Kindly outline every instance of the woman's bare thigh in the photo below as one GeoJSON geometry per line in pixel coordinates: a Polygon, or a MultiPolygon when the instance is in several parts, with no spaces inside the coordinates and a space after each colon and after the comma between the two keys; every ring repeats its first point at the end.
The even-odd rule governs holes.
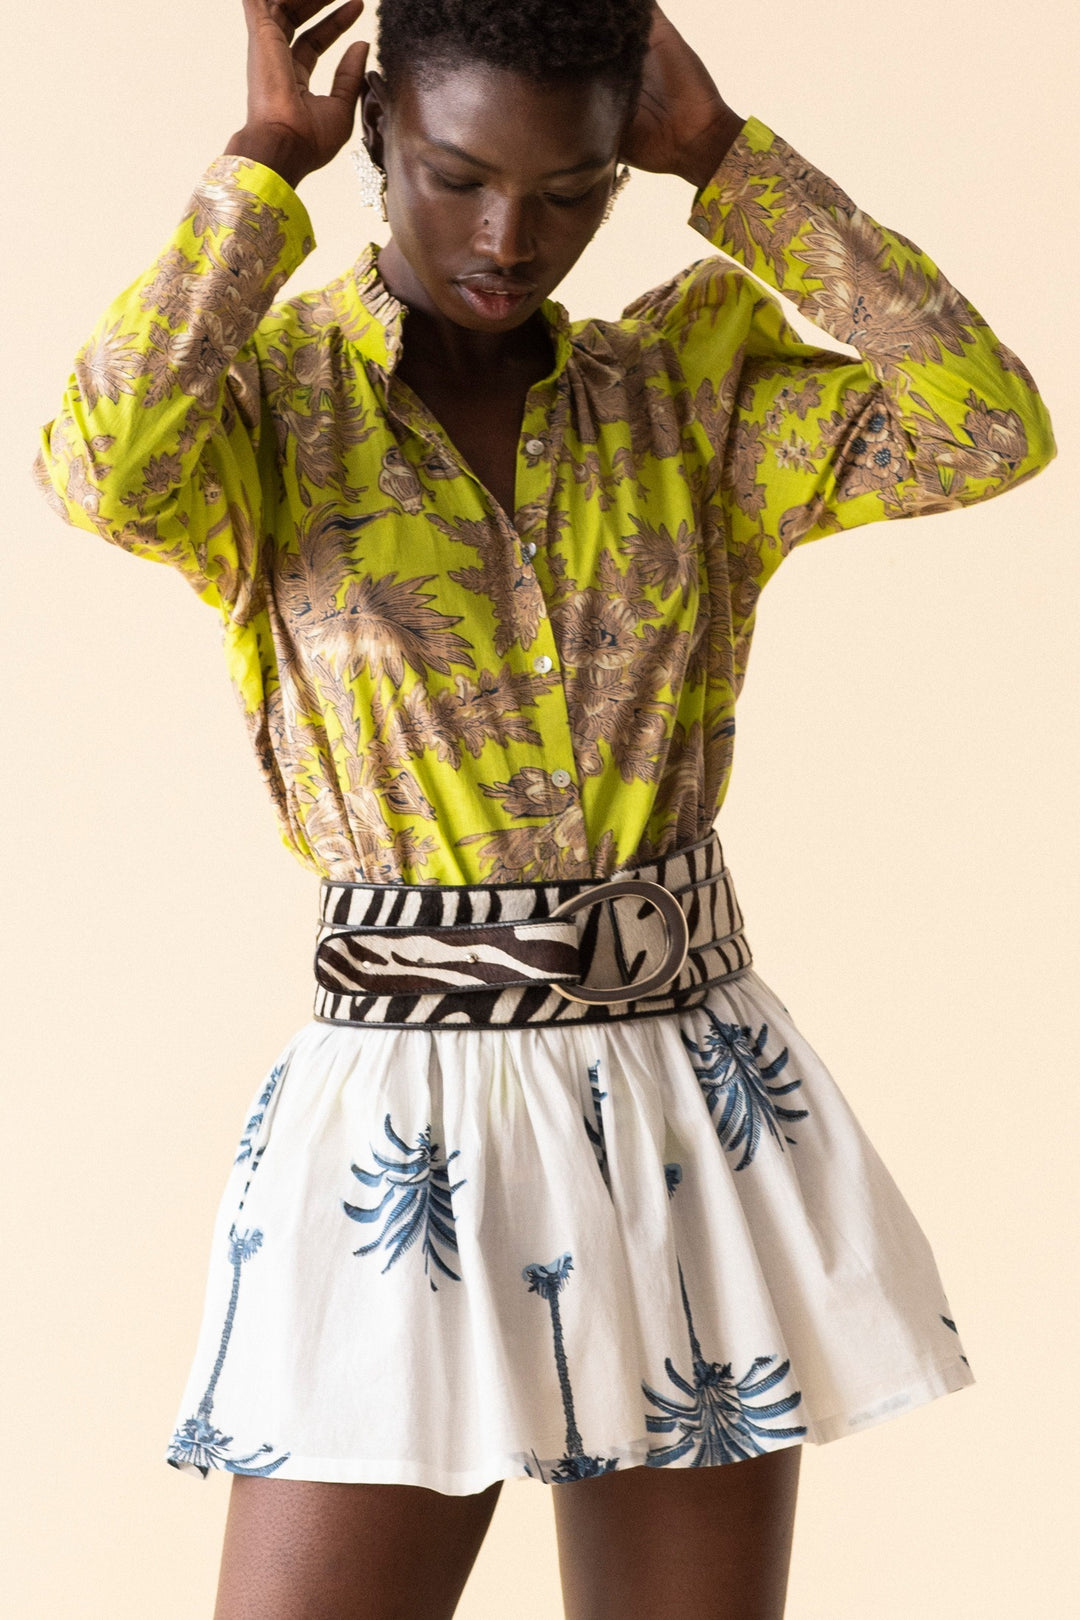
{"type": "Polygon", "coordinates": [[[451,1496],[418,1486],[329,1483],[233,1475],[214,1620],[450,1620],[488,1527],[503,1482],[475,1495],[451,1496]]]}
{"type": "Polygon", "coordinates": [[[566,1620],[670,1620],[782,1620],[793,1532],[801,1449],[797,1444],[753,1459],[699,1468],[637,1466],[595,1478],[552,1485],[566,1620]]]}

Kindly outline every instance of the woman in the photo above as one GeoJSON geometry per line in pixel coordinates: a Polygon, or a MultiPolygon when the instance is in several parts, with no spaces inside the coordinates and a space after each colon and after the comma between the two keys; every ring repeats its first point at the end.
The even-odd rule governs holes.
{"type": "Polygon", "coordinates": [[[172,241],[106,313],[83,350],[35,469],[66,519],[181,573],[221,618],[228,663],[288,848],[321,879],[315,1010],[256,1091],[218,1212],[202,1330],[166,1458],[181,1469],[234,1474],[216,1616],[450,1616],[507,1476],[552,1482],[568,1616],[778,1617],[783,1611],[801,1442],[822,1443],[972,1382],[927,1240],[829,1075],[754,968],[712,826],[729,778],[735,714],[761,589],[791,547],[839,529],[987,500],[1033,475],[1054,456],[1052,430],[1029,373],[913,243],[879,226],[761,122],[732,112],[700,61],[650,1],[382,0],[379,73],[365,74],[366,45],[346,49],[327,97],[307,89],[315,61],[359,16],[353,0],[298,35],[320,5],[244,0],[250,40],[248,120],[205,174],[172,241]],[[550,296],[601,224],[626,163],[687,182],[691,224],[718,250],[611,321],[571,322],[550,296]],[[346,143],[357,105],[393,237],[324,289],[273,302],[314,241],[298,186],[346,143]],[[862,357],[799,343],[773,298],[734,258],[862,357]]]}

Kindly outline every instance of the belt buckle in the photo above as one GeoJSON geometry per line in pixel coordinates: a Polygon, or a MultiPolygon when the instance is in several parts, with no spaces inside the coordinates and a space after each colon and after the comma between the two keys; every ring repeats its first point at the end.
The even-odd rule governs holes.
{"type": "Polygon", "coordinates": [[[550,988],[571,1000],[587,1003],[612,1003],[633,1000],[661,989],[680,973],[687,957],[689,945],[689,931],[686,916],[676,897],[659,883],[635,878],[616,878],[591,887],[561,903],[552,910],[551,916],[567,916],[599,902],[630,894],[640,894],[660,913],[665,925],[667,938],[664,958],[657,969],[645,978],[632,984],[613,987],[577,986],[571,990],[564,982],[552,981],[550,988]]]}

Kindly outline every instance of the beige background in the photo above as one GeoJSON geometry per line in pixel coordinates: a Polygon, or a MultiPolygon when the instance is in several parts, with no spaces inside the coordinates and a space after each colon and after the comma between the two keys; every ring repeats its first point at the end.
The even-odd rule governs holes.
{"type": "MultiPolygon", "coordinates": [[[[837,535],[795,554],[766,593],[745,697],[734,784],[720,824],[762,975],[777,988],[829,1065],[931,1237],[978,1385],[826,1449],[806,1448],[788,1614],[795,1620],[987,1620],[1072,1613],[1077,1384],[1075,1238],[1076,1097],[1076,326],[1075,5],[1065,0],[1020,7],[969,0],[729,6],[669,0],[733,107],[762,116],[874,214],[923,245],[1035,372],[1062,447],[1051,470],[1004,500],[964,512],[837,535]]],[[[191,1620],[210,1615],[229,1480],[180,1476],[161,1461],[195,1339],[211,1223],[242,1112],[258,1078],[308,1011],[316,882],[281,847],[221,664],[216,620],[177,577],[67,528],[42,503],[27,475],[39,426],[54,414],[76,349],[107,302],[147,264],[171,230],[194,182],[243,118],[243,30],[239,0],[189,0],[181,6],[52,4],[8,9],[4,98],[3,604],[5,1010],[3,1283],[0,1607],[9,1620],[191,1620]]],[[[638,176],[563,293],[573,313],[608,313],[705,250],[684,222],[690,193],[679,181],[638,176]]],[[[525,1479],[507,1485],[459,1615],[554,1620],[560,1612],[549,1494],[525,1479]]],[[[374,229],[345,155],[302,186],[320,241],[293,287],[324,282],[351,262],[374,229]]]]}

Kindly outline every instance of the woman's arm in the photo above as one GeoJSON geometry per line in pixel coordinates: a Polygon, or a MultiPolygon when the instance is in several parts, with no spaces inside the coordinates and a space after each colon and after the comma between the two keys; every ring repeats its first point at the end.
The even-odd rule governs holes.
{"type": "Polygon", "coordinates": [[[659,12],[644,116],[629,133],[631,162],[635,140],[648,168],[663,165],[698,187],[690,222],[712,242],[789,297],[813,322],[860,352],[860,360],[800,342],[775,299],[729,263],[707,259],[626,312],[655,319],[672,341],[705,423],[724,459],[721,492],[732,547],[741,552],[757,589],[791,546],[837,529],[973,503],[1006,491],[1047,465],[1056,451],[1049,416],[1026,368],[915,243],[871,219],[834,183],[755,118],[744,122],[727,108],[713,85],[711,110],[700,62],[659,12]]]}
{"type": "Polygon", "coordinates": [[[291,44],[295,24],[322,7],[310,0],[286,7],[245,0],[249,32],[249,121],[204,173],[176,230],[152,265],[113,301],[78,352],[57,416],[43,428],[33,471],[46,496],[64,518],[136,554],[176,566],[206,601],[241,617],[250,612],[261,537],[263,490],[270,484],[276,447],[261,377],[256,331],[280,288],[314,246],[311,220],[293,185],[335,153],[349,136],[367,46],[359,43],[344,54],[329,97],[312,97],[305,86],[318,55],[358,16],[359,4],[352,0],[291,44]]]}
{"type": "MultiPolygon", "coordinates": [[[[1026,368],[925,253],[907,238],[882,226],[854,204],[839,187],[758,120],[751,117],[695,199],[690,221],[703,235],[789,297],[811,321],[860,352],[860,361],[799,342],[773,298],[754,296],[724,478],[736,512],[779,540],[782,550],[833,529],[971,504],[999,494],[1031,477],[1052,459],[1056,449],[1048,413],[1026,368]]],[[[689,364],[709,367],[702,333],[687,342],[700,353],[689,364]]]]}
{"type": "Polygon", "coordinates": [[[211,605],[236,609],[256,572],[266,457],[274,453],[273,425],[267,421],[253,334],[280,287],[313,246],[310,222],[301,200],[274,170],[239,157],[221,156],[208,167],[178,227],[154,263],[111,303],[78,353],[56,417],[44,426],[33,470],[48,500],[67,521],[143,557],[174,565],[211,605]]]}

